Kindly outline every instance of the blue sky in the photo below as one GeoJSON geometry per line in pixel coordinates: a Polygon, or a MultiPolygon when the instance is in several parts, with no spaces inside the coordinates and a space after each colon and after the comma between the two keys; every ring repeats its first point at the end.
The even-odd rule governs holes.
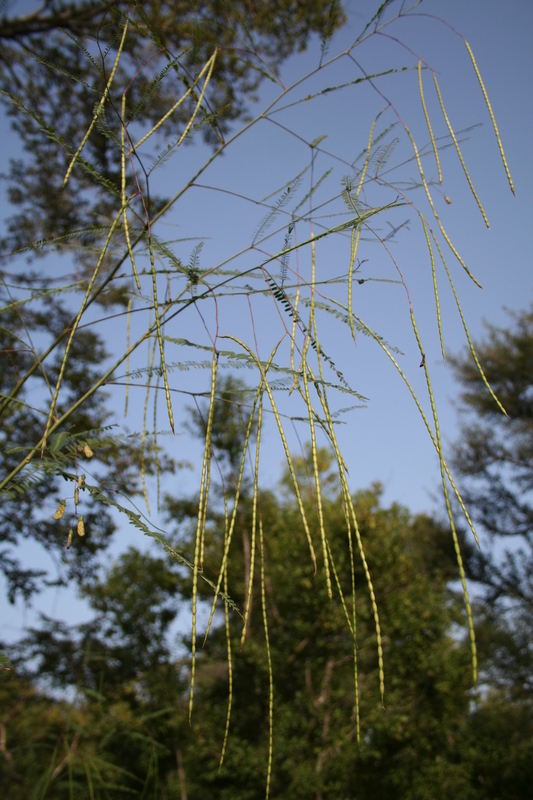
{"type": "MultiPolygon", "coordinates": [[[[392,38],[374,37],[353,54],[367,72],[405,66],[410,70],[384,79],[378,84],[422,147],[428,140],[414,67],[418,56],[435,69],[450,120],[456,132],[481,122],[461,145],[472,180],[490,221],[490,232],[485,226],[452,147],[442,152],[444,183],[434,194],[439,215],[456,248],[484,288],[476,288],[453,257],[449,262],[473,340],[483,337],[483,318],[502,327],[509,323],[504,307],[517,310],[531,305],[533,284],[530,251],[533,174],[530,144],[532,132],[533,5],[526,1],[487,0],[481,5],[473,0],[428,0],[385,32],[410,47],[409,51],[392,38]],[[491,101],[514,182],[516,197],[509,188],[482,93],[462,39],[429,15],[445,18],[471,45],[491,101]]],[[[197,181],[204,186],[190,189],[158,226],[158,234],[166,238],[192,237],[204,242],[199,265],[207,270],[250,244],[266,210],[242,197],[275,202],[288,182],[309,163],[310,148],[304,143],[326,134],[314,166],[315,180],[332,166],[333,170],[316,197],[316,203],[332,199],[323,211],[337,215],[328,222],[315,215],[314,232],[342,221],[341,180],[350,172],[349,165],[366,146],[372,121],[385,102],[366,84],[334,91],[263,119],[241,137],[197,181]]],[[[322,345],[355,390],[368,398],[367,405],[346,415],[339,437],[353,490],[379,480],[384,486],[384,502],[398,501],[414,511],[430,511],[438,505],[439,469],[437,457],[408,391],[381,350],[360,334],[354,346],[348,329],[319,314],[322,345]]],[[[383,238],[390,223],[410,222],[387,244],[409,290],[433,384],[446,453],[458,434],[457,387],[450,367],[442,365],[428,253],[416,212],[406,206],[376,221],[375,232],[383,238]]],[[[398,359],[428,412],[423,371],[411,326],[406,291],[398,282],[396,266],[370,233],[362,238],[358,256],[368,260],[360,270],[365,283],[354,286],[354,310],[375,330],[404,354],[398,359]]],[[[176,437],[164,439],[173,456],[191,461],[195,470],[183,472],[166,484],[168,491],[196,490],[202,450],[183,433],[184,406],[190,401],[175,397],[176,437]]],[[[167,195],[178,189],[209,156],[204,146],[183,147],[156,178],[167,195]]],[[[277,106],[360,77],[358,66],[344,56],[299,86],[277,106]]],[[[348,272],[350,237],[336,235],[317,244],[317,281],[348,272]]],[[[252,317],[245,297],[219,302],[219,334],[235,334],[254,347],[252,317]]],[[[283,332],[283,322],[269,299],[252,302],[253,320],[263,360],[283,332]]],[[[448,353],[458,353],[465,344],[461,321],[442,269],[438,271],[444,340],[448,353]]],[[[329,46],[328,60],[349,48],[378,3],[347,2],[348,23],[329,46]]],[[[272,420],[268,421],[261,457],[264,483],[272,486],[281,475],[284,455],[272,420]]],[[[315,41],[306,53],[294,57],[280,70],[284,84],[291,85],[317,67],[321,43],[315,41]]],[[[201,318],[191,315],[168,326],[167,334],[209,343],[201,318]]],[[[173,372],[171,386],[187,391],[208,389],[209,371],[173,372]]],[[[429,71],[423,73],[425,94],[436,137],[448,132],[435,96],[429,71]]],[[[33,614],[18,606],[5,612],[0,638],[14,637],[33,614]]],[[[52,591],[38,603],[46,614],[61,615],[66,595],[52,591]]],[[[145,392],[132,393],[127,425],[138,430],[145,392]]],[[[279,93],[279,87],[264,84],[253,112],[260,113],[279,93]]],[[[309,247],[290,259],[289,267],[309,275],[309,247]]],[[[105,326],[108,342],[126,341],[123,320],[105,326]]],[[[391,180],[418,179],[414,162],[391,174],[391,180]]],[[[287,224],[261,248],[272,253],[281,248],[287,224]]],[[[302,414],[301,405],[282,395],[279,407],[289,415],[302,414]]],[[[249,250],[234,264],[242,269],[255,265],[262,255],[249,250]]],[[[111,395],[112,408],[122,415],[124,387],[115,387],[111,395]]],[[[7,136],[1,162],[18,154],[15,137],[7,136]]],[[[391,193],[369,187],[368,202],[390,201],[391,193]]],[[[195,241],[175,245],[175,252],[187,263],[195,241]]],[[[412,155],[404,136],[394,155],[397,162],[412,155]]],[[[138,534],[127,531],[118,536],[119,546],[139,542],[138,534]]],[[[378,123],[376,133],[398,118],[390,108],[378,123]]],[[[423,162],[429,178],[437,177],[434,159],[429,155],[423,162]]],[[[298,440],[290,424],[286,429],[291,449],[298,450],[298,440]]],[[[332,403],[338,409],[354,404],[344,394],[332,403]]],[[[420,190],[411,196],[430,220],[420,190]]],[[[75,616],[84,612],[70,597],[68,604],[75,616]]],[[[300,188],[300,198],[309,190],[309,171],[300,188]]],[[[168,427],[160,402],[158,427],[168,427]]],[[[345,288],[326,290],[339,299],[345,296],[345,288]]],[[[304,426],[296,423],[301,440],[309,439],[304,426]]],[[[253,384],[256,377],[242,370],[241,377],[253,384]]],[[[214,332],[213,318],[206,316],[207,329],[214,332]]],[[[297,230],[300,241],[305,238],[303,226],[297,230]]],[[[147,364],[145,352],[137,363],[147,364]]]]}

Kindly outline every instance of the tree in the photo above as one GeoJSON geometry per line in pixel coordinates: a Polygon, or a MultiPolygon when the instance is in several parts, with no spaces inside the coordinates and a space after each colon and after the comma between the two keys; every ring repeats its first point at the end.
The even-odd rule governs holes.
{"type": "Polygon", "coordinates": [[[74,792],[77,797],[107,797],[143,796],[148,786],[157,786],[176,772],[176,758],[187,724],[185,705],[182,699],[186,686],[182,671],[184,665],[171,656],[168,632],[178,610],[176,595],[180,582],[174,563],[129,549],[100,578],[85,586],[84,595],[95,615],[90,622],[71,628],[43,616],[39,628],[30,630],[16,650],[12,675],[6,676],[0,688],[5,757],[0,764],[0,776],[8,797],[27,800],[38,788],[42,797],[67,798],[74,792]],[[60,701],[49,696],[50,689],[64,697],[60,701]],[[65,693],[76,697],[75,701],[67,702],[65,693]]]}
{"type": "MultiPolygon", "coordinates": [[[[109,494],[139,491],[137,463],[142,454],[135,438],[114,439],[108,426],[110,415],[106,408],[106,395],[102,394],[90,405],[82,405],[71,416],[68,425],[59,428],[42,459],[34,459],[21,482],[12,482],[0,505],[0,570],[6,579],[9,601],[14,602],[18,595],[27,601],[45,586],[90,581],[98,567],[98,556],[110,543],[117,526],[106,507],[97,507],[81,476],[86,472],[88,485],[94,480],[109,494]],[[26,539],[39,545],[56,567],[55,577],[46,561],[44,569],[26,568],[20,558],[20,545],[26,539]],[[86,536],[67,537],[69,528],[76,529],[80,518],[84,520],[86,536]]],[[[51,291],[45,292],[38,306],[28,309],[25,303],[10,308],[10,291],[5,279],[0,291],[0,301],[4,305],[0,333],[0,389],[3,408],[0,414],[0,464],[3,474],[8,474],[32,448],[44,424],[41,398],[49,398],[61,367],[59,355],[35,372],[15,401],[6,404],[6,397],[16,379],[34,366],[37,356],[33,342],[55,338],[68,324],[71,315],[51,291]]],[[[85,330],[76,338],[64,382],[64,393],[57,408],[58,415],[84,395],[108,356],[101,338],[93,331],[85,330]]],[[[148,448],[146,455],[147,472],[153,471],[153,456],[148,448]]],[[[166,459],[166,467],[173,470],[173,460],[166,459]]]]}
{"type": "MultiPolygon", "coordinates": [[[[138,121],[154,124],[175,101],[175,88],[157,78],[170,69],[182,87],[189,88],[216,47],[219,52],[210,83],[210,96],[202,110],[204,136],[215,144],[223,143],[232,122],[243,116],[261,80],[275,76],[278,64],[296,50],[303,50],[313,33],[330,35],[345,19],[339,3],[323,0],[296,2],[273,0],[267,7],[261,1],[228,3],[207,2],[199,4],[149,2],[138,5],[127,0],[116,2],[58,2],[54,0],[27,14],[4,10],[0,22],[0,87],[5,97],[16,97],[16,104],[8,103],[13,126],[25,146],[25,159],[11,161],[9,201],[21,210],[8,222],[9,235],[1,242],[4,253],[33,242],[77,230],[109,224],[112,207],[107,191],[82,171],[76,172],[66,188],[62,187],[63,176],[72,154],[72,143],[81,141],[90,124],[95,101],[104,90],[111,67],[103,57],[116,43],[117,23],[134,10],[136,20],[130,31],[109,104],[114,111],[120,108],[120,97],[139,65],[145,65],[139,80],[135,81],[131,108],[140,103],[138,121]],[[53,129],[55,141],[43,137],[21,107],[29,109],[49,131],[53,129]],[[86,190],[91,189],[89,204],[86,190]]],[[[120,186],[120,164],[114,160],[112,138],[120,133],[113,114],[107,113],[95,135],[89,140],[87,158],[107,185],[120,186]]],[[[193,107],[186,103],[162,130],[163,137],[174,136],[176,124],[187,122],[193,107]]],[[[152,198],[152,214],[163,201],[152,198]]],[[[89,248],[93,238],[87,233],[84,244],[89,248]]]]}
{"type": "Polygon", "coordinates": [[[491,670],[493,682],[498,680],[517,697],[532,697],[533,657],[532,641],[533,589],[531,578],[533,571],[533,309],[512,315],[512,325],[504,330],[488,324],[486,337],[476,349],[486,377],[507,413],[503,414],[487,391],[478,373],[465,357],[455,359],[454,368],[462,389],[461,398],[466,412],[454,458],[455,466],[462,479],[463,494],[474,519],[488,536],[482,549],[471,549],[468,562],[471,578],[482,587],[485,603],[478,637],[488,659],[487,668],[491,670]]]}
{"type": "MultiPolygon", "coordinates": [[[[5,785],[17,787],[17,775],[26,774],[26,792],[47,774],[49,797],[69,796],[68,769],[81,798],[85,796],[83,776],[86,767],[98,792],[115,783],[114,796],[146,790],[176,792],[181,779],[191,800],[210,797],[252,798],[264,792],[269,750],[269,684],[272,680],[274,752],[271,780],[272,795],[283,797],[352,797],[355,784],[363,797],[386,797],[393,791],[406,794],[412,782],[422,784],[437,755],[446,761],[449,786],[457,749],[447,739],[457,735],[468,709],[468,652],[449,637],[448,628],[460,615],[461,604],[445,588],[455,572],[454,554],[446,531],[423,517],[413,519],[402,507],[380,508],[378,487],[355,498],[370,565],[377,576],[375,590],[386,635],[383,652],[387,666],[386,711],[381,707],[374,620],[370,604],[362,592],[357,602],[357,695],[354,688],[354,644],[341,605],[329,603],[325,580],[315,577],[306,557],[307,543],[293,496],[263,493],[260,499],[264,550],[258,544],[253,579],[253,601],[244,645],[241,649],[242,615],[229,611],[233,697],[223,769],[219,765],[228,708],[228,643],[224,621],[219,619],[198,659],[196,704],[191,731],[188,724],[188,661],[171,654],[167,639],[174,614],[187,601],[190,577],[171,562],[131,550],[84,591],[95,614],[94,620],[70,630],[46,618],[20,645],[11,692],[1,702],[11,763],[4,763],[5,785]],[[79,697],[74,707],[56,702],[55,724],[52,701],[30,688],[24,674],[55,690],[75,687],[79,697]],[[41,730],[34,729],[28,717],[36,703],[42,710],[41,730]],[[270,643],[269,658],[265,652],[265,612],[270,643]],[[177,771],[176,750],[181,751],[182,778],[177,771]],[[157,752],[157,769],[149,766],[157,752]]],[[[337,494],[332,492],[324,507],[338,579],[350,608],[351,570],[337,494]]],[[[204,572],[212,578],[217,570],[224,514],[210,513],[204,572]]],[[[247,594],[242,543],[238,538],[232,565],[242,564],[241,578],[231,575],[239,608],[244,609],[247,594]]],[[[251,534],[253,506],[250,495],[243,498],[243,524],[251,534]]],[[[183,550],[191,549],[189,527],[180,523],[183,550]]],[[[364,571],[356,564],[355,584],[365,584],[364,571]]],[[[304,500],[310,512],[313,504],[312,490],[304,500]]],[[[319,532],[313,525],[313,541],[318,542],[319,532]]]]}

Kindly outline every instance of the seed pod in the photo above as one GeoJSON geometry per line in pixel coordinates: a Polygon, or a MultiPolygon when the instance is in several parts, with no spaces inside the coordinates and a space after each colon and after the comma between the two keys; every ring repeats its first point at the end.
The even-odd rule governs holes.
{"type": "Polygon", "coordinates": [[[83,515],[78,518],[77,528],[77,532],[80,537],[82,537],[85,535],[85,531],[83,519],[83,515]]]}
{"type": "Polygon", "coordinates": [[[67,545],[67,551],[70,547],[72,542],[73,534],[73,530],[71,527],[68,534],[67,545]]]}
{"type": "Polygon", "coordinates": [[[87,458],[91,458],[93,456],[93,452],[87,443],[85,443],[83,450],[84,454],[87,458]]]}
{"type": "Polygon", "coordinates": [[[74,493],[74,501],[76,506],[78,505],[79,499],[79,491],[78,487],[76,487],[74,493]]]}
{"type": "Polygon", "coordinates": [[[66,504],[66,500],[62,500],[53,516],[54,520],[58,520],[62,518],[65,510],[66,504]]]}
{"type": "Polygon", "coordinates": [[[451,204],[452,202],[450,198],[446,195],[444,195],[445,202],[448,204],[451,204]]]}

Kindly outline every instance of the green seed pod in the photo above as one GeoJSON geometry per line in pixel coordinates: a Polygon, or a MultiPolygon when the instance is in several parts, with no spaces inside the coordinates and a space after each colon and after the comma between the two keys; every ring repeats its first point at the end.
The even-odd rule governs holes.
{"type": "Polygon", "coordinates": [[[81,515],[78,520],[77,528],[77,532],[80,537],[82,537],[85,535],[85,531],[83,518],[81,515]]]}
{"type": "Polygon", "coordinates": [[[67,545],[67,551],[70,547],[72,542],[73,534],[73,530],[71,527],[68,534],[67,545]]]}
{"type": "Polygon", "coordinates": [[[53,516],[54,520],[58,520],[62,518],[66,507],[66,500],[62,500],[53,516]]]}

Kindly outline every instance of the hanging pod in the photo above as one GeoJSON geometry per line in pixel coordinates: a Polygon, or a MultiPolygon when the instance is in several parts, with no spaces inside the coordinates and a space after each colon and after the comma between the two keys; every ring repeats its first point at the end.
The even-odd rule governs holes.
{"type": "Polygon", "coordinates": [[[66,501],[64,498],[60,503],[56,511],[53,516],[54,520],[59,520],[62,518],[65,511],[66,505],[66,501]]]}

